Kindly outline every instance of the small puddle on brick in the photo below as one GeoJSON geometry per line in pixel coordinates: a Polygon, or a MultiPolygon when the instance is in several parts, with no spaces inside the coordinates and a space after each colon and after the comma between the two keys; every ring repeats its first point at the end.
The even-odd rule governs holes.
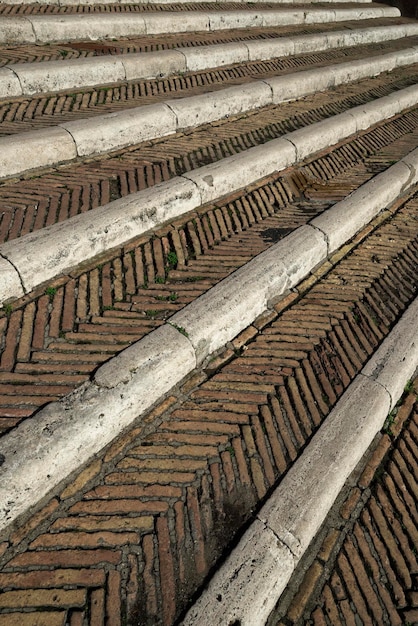
{"type": "Polygon", "coordinates": [[[269,228],[260,232],[260,235],[264,241],[271,243],[275,243],[282,239],[294,230],[293,228],[269,228]]]}

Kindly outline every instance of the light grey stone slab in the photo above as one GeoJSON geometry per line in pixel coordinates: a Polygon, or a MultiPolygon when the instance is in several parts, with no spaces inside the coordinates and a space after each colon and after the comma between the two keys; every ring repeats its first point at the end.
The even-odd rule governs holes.
{"type": "Polygon", "coordinates": [[[310,225],[304,225],[295,230],[275,245],[277,253],[277,260],[281,262],[286,269],[288,277],[287,289],[293,287],[314,269],[319,264],[327,258],[327,244],[325,236],[310,225]]]}
{"type": "Polygon", "coordinates": [[[124,67],[126,76],[126,80],[133,80],[160,77],[165,77],[177,73],[186,72],[186,60],[182,51],[178,50],[161,50],[163,51],[134,54],[126,54],[118,56],[124,67]]]}
{"type": "MultiPolygon", "coordinates": [[[[358,65],[352,66],[349,62],[344,70],[342,65],[299,73],[300,80],[295,81],[293,75],[279,77],[242,86],[232,87],[216,92],[179,100],[170,100],[166,103],[176,116],[178,129],[210,122],[274,102],[275,103],[298,98],[318,90],[330,88],[337,82],[353,80],[359,78],[358,65]]],[[[78,155],[93,154],[161,136],[165,133],[174,131],[167,109],[163,117],[163,109],[153,108],[166,106],[162,103],[78,121],[65,123],[60,126],[71,131],[78,143],[78,155]],[[161,111],[161,119],[152,116],[151,111],[161,111]]],[[[417,103],[417,86],[413,86],[361,107],[357,107],[346,114],[354,116],[356,121],[356,130],[367,128],[372,124],[417,103]]],[[[40,150],[24,150],[25,160],[18,159],[2,176],[15,175],[27,170],[44,166],[44,156],[40,150]]],[[[393,64],[394,55],[384,55],[379,61],[379,71],[393,64]]],[[[309,150],[316,144],[316,124],[309,139],[307,135],[305,147],[309,150]]],[[[361,63],[362,71],[368,76],[373,70],[373,62],[361,63]]],[[[7,153],[8,139],[0,139],[0,147],[4,146],[3,152],[7,153]]],[[[40,132],[43,138],[48,131],[34,131],[31,141],[34,142],[36,132],[40,132]]],[[[51,165],[62,161],[58,155],[55,162],[51,165]]],[[[408,57],[410,61],[418,59],[408,57]]]]}
{"type": "Polygon", "coordinates": [[[294,560],[290,551],[279,541],[272,531],[257,520],[245,534],[238,545],[229,556],[219,572],[215,574],[204,593],[189,611],[182,622],[182,626],[227,626],[238,623],[242,626],[260,626],[265,624],[275,604],[275,600],[283,591],[294,569],[294,560]]]}
{"type": "Polygon", "coordinates": [[[52,61],[45,63],[25,63],[13,65],[13,69],[19,77],[24,93],[29,95],[42,92],[56,91],[89,85],[98,85],[125,80],[125,71],[120,58],[114,56],[106,59],[101,57],[73,59],[69,62],[61,61],[52,61]]]}
{"type": "Polygon", "coordinates": [[[335,145],[343,139],[356,132],[357,128],[356,122],[352,115],[347,112],[293,132],[287,134],[286,137],[295,146],[298,160],[301,160],[325,148],[335,145]]]}
{"type": "MultiPolygon", "coordinates": [[[[266,12],[264,11],[249,11],[245,10],[241,11],[237,10],[238,11],[224,11],[217,13],[212,13],[209,15],[210,25],[209,29],[213,31],[234,29],[247,28],[255,28],[265,26],[266,14],[267,12],[271,20],[270,25],[275,26],[278,19],[286,24],[287,13],[281,20],[278,16],[277,12],[273,11],[266,12]]],[[[301,19],[300,11],[298,16],[291,19],[301,19]]]]}
{"type": "Polygon", "coordinates": [[[417,148],[404,157],[401,162],[407,165],[411,172],[408,184],[416,184],[418,181],[418,148],[417,148]]]}
{"type": "Polygon", "coordinates": [[[293,36],[292,38],[294,49],[294,54],[298,54],[325,50],[329,47],[326,33],[316,33],[309,35],[293,36]]]}
{"type": "Polygon", "coordinates": [[[206,357],[231,340],[267,308],[267,303],[269,299],[281,293],[286,289],[288,278],[285,266],[270,253],[257,257],[236,272],[219,283],[208,292],[204,294],[170,318],[170,322],[185,330],[195,350],[197,362],[201,363],[206,357]]]}
{"type": "Polygon", "coordinates": [[[414,85],[403,90],[396,92],[376,101],[369,102],[365,105],[357,107],[349,112],[355,118],[358,130],[364,130],[385,119],[389,119],[403,110],[411,106],[415,106],[418,102],[418,85],[414,85]]]}
{"type": "Polygon", "coordinates": [[[194,347],[198,363],[202,362],[206,357],[231,340],[265,310],[271,300],[275,300],[309,273],[315,266],[326,258],[327,250],[324,236],[310,226],[303,226],[249,262],[171,318],[171,322],[184,329],[194,347]]]}
{"type": "Polygon", "coordinates": [[[196,364],[195,354],[190,341],[174,327],[169,324],[165,324],[124,350],[99,368],[94,376],[94,382],[101,388],[120,391],[124,397],[131,396],[129,403],[133,406],[138,406],[138,415],[160,398],[160,386],[167,391],[177,382],[195,368],[196,364]]]}
{"type": "Polygon", "coordinates": [[[29,19],[20,17],[19,18],[2,16],[0,23],[0,44],[17,44],[25,42],[30,43],[34,43],[36,40],[35,34],[33,30],[31,22],[29,19]]]}
{"type": "Polygon", "coordinates": [[[418,299],[415,299],[409,307],[388,337],[362,370],[363,375],[383,386],[389,392],[391,399],[390,410],[393,409],[402,393],[406,384],[415,374],[418,364],[418,299]]]}
{"type": "Polygon", "coordinates": [[[328,254],[333,253],[342,245],[349,240],[384,209],[397,199],[409,182],[411,172],[405,163],[399,162],[387,170],[376,176],[346,198],[322,213],[310,222],[314,227],[318,228],[325,234],[328,244],[328,254]]]}
{"type": "Polygon", "coordinates": [[[245,44],[248,50],[248,54],[249,60],[265,60],[277,57],[284,57],[294,55],[294,46],[292,38],[277,38],[269,40],[246,41],[245,44]]]}
{"type": "Polygon", "coordinates": [[[378,7],[373,5],[368,7],[359,7],[355,9],[334,8],[335,17],[335,21],[344,21],[348,19],[359,20],[375,19],[383,17],[389,18],[390,17],[400,17],[400,10],[394,7],[378,7]]]}
{"type": "Polygon", "coordinates": [[[22,94],[22,88],[18,77],[14,70],[10,68],[5,67],[0,69],[0,98],[7,98],[14,97],[18,96],[22,94]]]}
{"type": "Polygon", "coordinates": [[[110,39],[145,34],[145,24],[143,14],[133,13],[125,14],[121,13],[97,14],[92,13],[83,15],[79,14],[55,15],[32,15],[30,19],[38,42],[43,42],[87,40],[110,39]]]}
{"type": "Polygon", "coordinates": [[[176,132],[176,117],[169,107],[163,103],[159,103],[128,110],[122,111],[76,121],[62,123],[61,127],[66,129],[73,136],[77,149],[78,156],[84,156],[101,153],[117,149],[176,132]]]}
{"type": "Polygon", "coordinates": [[[334,86],[335,82],[335,78],[331,68],[321,68],[321,73],[316,69],[303,71],[298,74],[297,81],[294,74],[290,74],[266,79],[265,82],[272,88],[272,100],[274,104],[278,104],[282,102],[291,101],[320,91],[324,91],[334,86]]]}
{"type": "Polygon", "coordinates": [[[209,31],[209,18],[206,13],[199,11],[191,11],[189,12],[173,12],[143,13],[146,31],[147,34],[175,33],[180,32],[209,31]]]}
{"type": "MultiPolygon", "coordinates": [[[[381,349],[346,391],[301,455],[269,498],[226,562],[219,568],[182,622],[183,626],[213,625],[228,626],[236,621],[249,626],[264,626],[270,614],[265,615],[262,610],[266,604],[271,610],[286,587],[295,567],[317,533],[345,483],[364,455],[387,417],[391,404],[390,395],[376,377],[389,375],[400,366],[399,360],[403,352],[408,351],[408,345],[415,342],[409,364],[401,363],[403,382],[418,365],[418,353],[416,348],[417,328],[416,324],[418,305],[414,303],[382,345],[381,349]],[[277,572],[260,564],[258,555],[276,545],[276,539],[289,550],[289,559],[283,554],[278,558],[282,565],[277,572]],[[260,569],[261,576],[268,572],[262,582],[250,572],[253,566],[260,569]],[[370,378],[363,373],[369,368],[370,378]]],[[[396,403],[402,392],[402,386],[396,382],[396,395],[391,401],[396,403]]]]}
{"type": "Polygon", "coordinates": [[[1,138],[0,163],[0,178],[11,176],[33,169],[35,167],[45,167],[53,165],[60,162],[70,161],[76,157],[76,147],[71,135],[62,128],[56,127],[52,127],[47,129],[7,136],[1,138]]]}
{"type": "Polygon", "coordinates": [[[0,26],[0,43],[10,43],[41,42],[108,39],[146,34],[154,34],[215,30],[310,23],[319,23],[352,20],[371,19],[375,17],[396,17],[400,15],[399,10],[392,7],[375,7],[369,8],[359,7],[346,9],[311,9],[307,10],[293,9],[250,11],[220,11],[208,13],[199,11],[191,12],[109,14],[63,15],[33,15],[27,18],[19,17],[2,18],[0,26]]]}
{"type": "Polygon", "coordinates": [[[278,538],[287,544],[297,559],[301,557],[315,536],[347,479],[359,462],[383,424],[390,409],[390,395],[377,383],[361,375],[352,384],[331,412],[302,455],[291,468],[285,478],[260,511],[258,518],[276,534],[278,538]]]}
{"type": "Polygon", "coordinates": [[[230,43],[181,49],[186,60],[187,70],[192,72],[207,69],[209,66],[214,68],[226,65],[231,65],[237,63],[248,62],[248,49],[246,44],[237,42],[239,43],[230,43]]]}
{"type": "MultiPolygon", "coordinates": [[[[390,26],[349,31],[338,31],[334,33],[320,33],[289,38],[277,38],[273,40],[232,43],[145,53],[120,55],[116,57],[91,57],[57,62],[53,61],[40,63],[28,69],[27,64],[18,64],[7,67],[6,72],[14,71],[20,77],[24,92],[29,94],[97,84],[104,84],[126,79],[131,80],[164,76],[185,71],[194,71],[257,59],[267,59],[300,53],[388,40],[405,36],[407,30],[405,26],[390,26]]],[[[326,88],[334,84],[336,75],[331,72],[338,71],[339,82],[347,82],[356,78],[392,69],[394,65],[399,66],[416,62],[417,50],[412,48],[365,61],[350,62],[336,66],[301,74],[303,80],[295,81],[292,75],[271,79],[280,86],[280,78],[291,92],[278,99],[290,99],[326,88]],[[324,73],[328,76],[332,75],[334,80],[324,81],[324,73]]],[[[418,25],[410,24],[408,30],[409,34],[418,33],[418,25]]],[[[14,77],[18,87],[20,82],[14,77]]]]}
{"type": "Polygon", "coordinates": [[[0,306],[9,299],[19,297],[24,295],[24,293],[18,273],[11,263],[6,259],[0,256],[0,306]]]}
{"type": "MultiPolygon", "coordinates": [[[[304,22],[307,24],[328,23],[336,21],[336,17],[334,9],[320,9],[314,8],[312,9],[308,9],[305,14],[305,18],[304,22]]],[[[357,19],[357,13],[353,13],[352,19],[357,19]]]]}
{"type": "Polygon", "coordinates": [[[165,102],[176,115],[178,128],[182,129],[196,126],[218,120],[266,105],[271,103],[272,96],[270,87],[262,81],[236,86],[183,99],[170,99],[165,102]]]}
{"type": "Polygon", "coordinates": [[[125,243],[134,237],[163,223],[199,206],[200,196],[194,184],[179,177],[116,201],[87,213],[81,214],[65,221],[28,234],[23,237],[1,245],[0,254],[10,260],[19,272],[26,291],[30,291],[36,286],[105,251],[125,243]]]}
{"type": "Polygon", "coordinates": [[[52,403],[43,409],[35,416],[4,436],[0,443],[0,452],[4,457],[0,479],[0,530],[4,530],[14,520],[33,506],[70,474],[80,468],[130,424],[185,377],[195,366],[194,354],[189,341],[174,329],[168,326],[164,326],[154,331],[132,347],[128,357],[117,357],[97,371],[94,383],[87,383],[61,401],[52,403]],[[119,369],[122,364],[130,369],[122,374],[119,369]]]}
{"type": "Polygon", "coordinates": [[[244,152],[184,174],[183,177],[193,181],[197,186],[201,195],[202,204],[225,195],[235,190],[243,187],[276,171],[281,171],[296,161],[295,147],[289,142],[282,138],[251,148],[244,152]]]}

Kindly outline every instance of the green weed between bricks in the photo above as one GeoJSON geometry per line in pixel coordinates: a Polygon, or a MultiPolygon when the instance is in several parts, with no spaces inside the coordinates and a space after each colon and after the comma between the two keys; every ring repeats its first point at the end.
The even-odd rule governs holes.
{"type": "Polygon", "coordinates": [[[174,328],[183,335],[188,338],[189,336],[189,335],[186,330],[186,329],[174,323],[172,323],[168,322],[168,324],[174,328]]]}

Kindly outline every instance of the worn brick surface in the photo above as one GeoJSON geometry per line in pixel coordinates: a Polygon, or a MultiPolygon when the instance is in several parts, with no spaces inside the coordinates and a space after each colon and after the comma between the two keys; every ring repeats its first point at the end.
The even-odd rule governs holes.
{"type": "MultiPolygon", "coordinates": [[[[40,507],[0,539],[0,626],[173,626],[220,557],[272,488],[291,466],[346,388],[415,296],[417,283],[417,199],[412,195],[389,216],[377,220],[243,333],[203,371],[198,371],[185,385],[105,450],[40,507]]],[[[275,242],[345,196],[417,146],[418,109],[411,109],[308,161],[181,218],[79,268],[5,308],[0,314],[0,429],[3,434],[88,379],[98,365],[160,325],[174,313],[275,242]]],[[[417,421],[411,398],[386,433],[355,490],[348,496],[339,513],[340,524],[329,532],[288,614],[279,618],[284,626],[302,620],[319,625],[398,624],[416,621],[416,501],[417,421]],[[354,528],[343,542],[341,533],[350,523],[354,528]],[[374,482],[383,462],[386,471],[374,482]]],[[[9,241],[179,175],[417,83],[418,66],[410,66],[359,83],[235,117],[121,151],[0,182],[0,242],[9,241]]],[[[0,102],[0,134],[7,135],[171,98],[197,94],[266,77],[377,55],[418,43],[412,39],[219,68],[158,80],[138,81],[0,102]]],[[[371,21],[352,22],[140,37],[45,45],[0,45],[0,65],[215,44],[368,27],[371,21]]],[[[215,11],[213,4],[136,5],[0,5],[0,15],[196,10],[215,11]]],[[[228,2],[223,10],[252,9],[255,5],[228,2]]],[[[400,19],[373,19],[372,26],[405,22],[400,19]]],[[[257,10],[280,9],[276,4],[263,4],[257,10]]]]}
{"type": "MultiPolygon", "coordinates": [[[[0,328],[2,347],[0,363],[0,427],[4,433],[48,402],[59,398],[84,381],[99,364],[160,325],[171,315],[254,256],[328,206],[330,201],[315,199],[315,189],[333,187],[332,203],[370,178],[371,174],[393,160],[394,155],[402,156],[415,145],[418,128],[418,113],[414,110],[333,150],[329,154],[257,186],[246,197],[241,194],[233,201],[226,200],[219,210],[229,216],[229,223],[215,220],[216,213],[209,207],[177,221],[174,228],[158,231],[151,237],[144,237],[97,265],[94,261],[90,270],[77,272],[28,302],[16,302],[11,313],[4,316],[0,328]],[[224,224],[225,235],[209,243],[205,228],[211,217],[213,224],[224,224]],[[241,201],[247,197],[253,206],[244,207],[241,201]],[[349,173],[351,182],[349,190],[344,179],[349,173]]],[[[297,366],[318,338],[324,337],[331,321],[329,339],[338,358],[335,366],[345,386],[361,361],[373,349],[363,330],[358,329],[355,337],[340,305],[328,303],[328,313],[319,315],[310,305],[302,312],[286,316],[280,339],[271,355],[275,363],[292,368],[297,366]],[[302,338],[296,333],[301,315],[307,322],[302,338]]],[[[301,397],[308,397],[308,411],[316,425],[319,420],[318,408],[326,397],[333,401],[336,396],[327,374],[319,374],[324,391],[319,399],[311,400],[307,383],[297,370],[302,391],[297,391],[293,383],[283,397],[284,404],[294,403],[307,433],[311,428],[306,410],[301,408],[301,397]]],[[[372,305],[359,302],[359,313],[368,325],[374,326],[372,310],[380,296],[371,292],[372,305]]],[[[271,343],[273,338],[268,336],[251,353],[254,363],[263,356],[264,342],[271,343]]],[[[404,279],[397,287],[404,303],[413,290],[404,279]]],[[[382,324],[390,324],[384,313],[379,313],[379,321],[374,334],[380,341],[382,324]]],[[[247,402],[258,398],[240,390],[241,399],[247,402]]],[[[376,262],[369,272],[377,276],[380,266],[376,262]]],[[[268,322],[267,318],[255,322],[256,330],[268,322]]],[[[314,369],[317,358],[328,360],[326,353],[311,360],[314,369]]],[[[345,289],[346,297],[353,299],[357,293],[345,289]]],[[[294,434],[300,443],[304,440],[297,427],[294,434]]],[[[293,410],[288,408],[289,420],[295,421],[293,410]]],[[[219,399],[219,389],[213,389],[214,400],[219,399]]],[[[327,292],[322,297],[328,300],[334,296],[327,292]]]]}
{"type": "MultiPolygon", "coordinates": [[[[187,392],[179,405],[168,403],[148,435],[138,426],[106,461],[101,455],[32,522],[28,520],[23,532],[15,534],[5,546],[0,581],[4,591],[0,615],[16,615],[33,604],[36,589],[58,589],[57,593],[38,595],[36,608],[55,617],[54,608],[59,606],[61,619],[83,624],[151,623],[172,624],[242,523],[249,519],[258,502],[293,462],[363,363],[415,295],[417,236],[415,228],[417,201],[412,199],[323,277],[302,297],[263,328],[254,338],[251,332],[245,349],[187,392]],[[366,296],[372,288],[386,304],[384,311],[388,325],[383,332],[377,307],[373,309],[366,296]],[[350,346],[357,359],[350,360],[348,349],[343,351],[352,366],[349,375],[334,342],[338,328],[340,347],[350,346]],[[396,289],[395,275],[409,298],[389,305],[388,290],[396,289]],[[284,345],[303,345],[290,359],[281,357],[284,345]],[[352,297],[348,300],[339,297],[341,281],[350,286],[352,297]],[[77,579],[77,595],[61,594],[77,579]],[[385,279],[388,267],[393,269],[390,287],[385,279]]],[[[384,623],[388,616],[415,610],[409,598],[416,561],[409,541],[415,513],[399,486],[392,495],[387,477],[359,517],[354,534],[336,558],[336,574],[324,589],[322,602],[314,612],[313,623],[349,624],[353,605],[363,623],[384,623]],[[377,558],[389,566],[384,573],[392,587],[379,591],[369,573],[381,567],[369,560],[377,558]],[[388,508],[401,499],[402,524],[388,508]],[[364,544],[358,538],[360,532],[369,534],[364,544]]],[[[321,560],[309,570],[307,588],[302,588],[288,619],[301,620],[305,601],[310,598],[336,546],[332,534],[323,548],[321,560]]],[[[409,468],[416,452],[416,435],[412,429],[408,438],[398,445],[389,466],[401,474],[409,494],[416,479],[409,468]]],[[[342,514],[346,520],[358,501],[358,489],[343,507],[342,514]]]]}
{"type": "MultiPolygon", "coordinates": [[[[368,457],[365,469],[356,486],[352,487],[339,511],[344,523],[340,525],[338,517],[327,523],[330,529],[319,551],[313,554],[314,559],[290,605],[286,607],[282,598],[270,619],[269,626],[310,624],[353,626],[357,624],[398,625],[415,624],[418,607],[418,596],[416,589],[418,562],[415,548],[418,535],[417,520],[412,517],[409,508],[411,492],[392,480],[390,472],[405,461],[406,473],[410,488],[416,493],[418,458],[415,453],[418,416],[416,400],[416,392],[407,392],[401,402],[395,419],[387,422],[398,432],[390,434],[389,446],[387,433],[383,432],[378,446],[368,457]],[[353,516],[351,523],[347,524],[349,509],[353,516]],[[359,503],[359,491],[363,489],[363,500],[359,503]],[[352,505],[354,501],[358,505],[355,512],[352,505]],[[325,562],[326,570],[320,569],[325,562]],[[368,483],[363,482],[366,474],[368,483]]],[[[414,500],[413,511],[417,510],[414,500]]]]}

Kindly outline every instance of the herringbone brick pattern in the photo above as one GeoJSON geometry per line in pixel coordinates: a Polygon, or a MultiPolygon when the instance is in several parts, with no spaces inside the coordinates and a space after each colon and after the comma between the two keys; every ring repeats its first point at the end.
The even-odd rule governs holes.
{"type": "MultiPolygon", "coordinates": [[[[361,28],[370,24],[356,21],[347,21],[336,24],[332,23],[326,24],[303,26],[298,25],[272,28],[267,27],[224,31],[209,33],[170,34],[124,38],[118,41],[106,42],[90,42],[86,41],[45,45],[40,44],[4,45],[0,46],[0,65],[22,62],[35,62],[53,60],[59,60],[107,54],[120,54],[140,52],[147,52],[184,47],[192,47],[213,44],[228,43],[246,40],[250,41],[254,40],[274,38],[280,36],[302,35],[318,32],[324,32],[346,28],[361,28]]],[[[383,26],[387,24],[387,18],[377,18],[373,20],[373,26],[383,26]]],[[[14,12],[18,5],[0,5],[0,12],[4,7],[6,12],[14,12]]],[[[391,20],[391,24],[401,23],[403,20],[391,20]]],[[[31,5],[37,7],[42,9],[42,5],[31,5]]]]}
{"type": "MultiPolygon", "coordinates": [[[[336,89],[332,95],[319,94],[299,103],[289,103],[264,109],[247,116],[240,116],[228,122],[224,121],[158,141],[133,148],[92,162],[63,166],[54,171],[26,180],[23,186],[20,181],[4,182],[0,187],[0,242],[6,241],[95,208],[130,193],[150,187],[159,182],[242,151],[326,118],[413,84],[417,77],[416,68],[395,71],[389,80],[385,77],[364,81],[352,87],[348,96],[348,87],[336,89]]],[[[370,145],[360,144],[357,149],[358,154],[354,162],[376,149],[372,139],[370,145]]],[[[412,132],[415,122],[405,119],[405,128],[400,127],[398,132],[412,132]]],[[[394,137],[390,131],[384,140],[381,132],[377,143],[392,141],[394,137]]],[[[353,163],[353,155],[349,154],[348,163],[353,163]]]]}
{"type": "MultiPolygon", "coordinates": [[[[11,15],[21,14],[25,15],[34,14],[88,13],[125,12],[152,12],[161,11],[165,12],[182,11],[213,11],[217,9],[212,2],[189,3],[135,4],[102,4],[98,3],[92,4],[68,6],[48,5],[34,3],[32,4],[0,4],[0,13],[11,15]]],[[[246,3],[236,2],[222,2],[222,9],[226,11],[237,10],[254,10],[254,4],[251,2],[246,3]]],[[[257,3],[256,8],[261,10],[269,9],[280,10],[280,6],[275,3],[257,3]]],[[[339,3],[333,3],[334,8],[358,8],[358,4],[354,2],[343,2],[339,3]]]]}
{"type": "MultiPolygon", "coordinates": [[[[27,98],[16,98],[0,103],[0,136],[4,136],[47,127],[76,119],[118,111],[126,108],[151,104],[171,97],[192,96],[234,85],[242,84],[255,79],[263,79],[287,73],[347,62],[347,54],[353,61],[368,56],[372,58],[388,52],[405,48],[404,40],[399,40],[348,49],[340,49],[272,60],[243,63],[218,69],[189,73],[164,79],[136,81],[90,89],[72,90],[58,94],[27,98]]],[[[417,45],[418,37],[413,37],[409,39],[409,46],[417,45]]],[[[410,74],[416,72],[416,67],[408,68],[410,74]]]]}
{"type": "Polygon", "coordinates": [[[322,271],[331,270],[320,280],[309,279],[301,290],[308,289],[298,301],[297,293],[287,299],[288,309],[279,306],[260,324],[248,328],[234,343],[234,348],[183,387],[181,395],[169,397],[161,406],[101,455],[43,508],[2,543],[3,557],[0,624],[94,625],[142,624],[172,624],[235,533],[303,449],[332,406],[410,302],[416,290],[418,239],[417,235],[418,201],[413,198],[388,221],[367,237],[333,268],[328,262],[322,271]]]}
{"type": "Polygon", "coordinates": [[[418,492],[418,414],[416,400],[418,385],[417,379],[414,388],[389,418],[377,448],[369,460],[357,484],[349,493],[339,512],[338,521],[328,534],[314,561],[310,566],[297,593],[281,621],[272,616],[269,626],[300,626],[307,624],[311,626],[346,626],[352,624],[399,626],[418,623],[418,599],[416,591],[418,571],[416,547],[418,520],[416,504],[418,492]]]}
{"type": "Polygon", "coordinates": [[[245,195],[241,192],[223,204],[206,207],[150,236],[144,237],[87,270],[83,269],[72,276],[62,278],[36,298],[25,299],[0,318],[2,349],[0,360],[0,400],[2,433],[6,432],[48,402],[58,399],[83,382],[98,365],[160,325],[172,314],[276,241],[355,189],[391,162],[395,154],[400,157],[407,153],[416,142],[418,118],[415,110],[332,151],[327,155],[285,176],[276,176],[245,195]]]}

